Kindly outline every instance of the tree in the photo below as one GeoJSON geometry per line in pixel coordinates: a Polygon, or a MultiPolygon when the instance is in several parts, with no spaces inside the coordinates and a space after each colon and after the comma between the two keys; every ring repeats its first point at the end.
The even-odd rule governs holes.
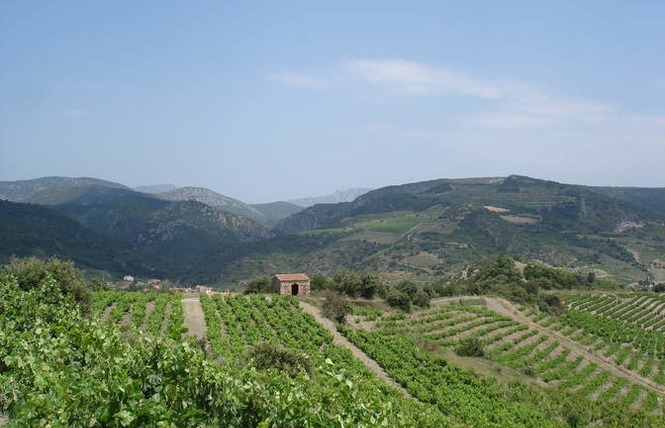
{"type": "Polygon", "coordinates": [[[361,297],[368,299],[372,299],[377,292],[381,286],[381,282],[375,274],[371,273],[364,273],[361,278],[361,297]]]}
{"type": "Polygon", "coordinates": [[[397,290],[392,290],[389,294],[386,300],[389,305],[405,312],[411,312],[411,301],[410,297],[406,294],[402,292],[397,290]]]}
{"type": "Polygon", "coordinates": [[[323,316],[339,323],[344,323],[347,315],[351,314],[352,308],[350,304],[340,295],[331,292],[326,294],[322,308],[323,316]]]}
{"type": "Polygon", "coordinates": [[[256,276],[249,280],[243,294],[264,293],[270,293],[272,290],[271,286],[270,281],[267,276],[256,276]]]}
{"type": "Polygon", "coordinates": [[[341,270],[342,271],[337,271],[333,277],[334,288],[340,293],[354,298],[360,295],[361,290],[362,286],[362,280],[359,274],[350,272],[349,271],[341,270]]]}
{"type": "Polygon", "coordinates": [[[332,286],[331,280],[322,274],[318,273],[311,276],[310,282],[311,290],[326,290],[331,288],[332,286]]]}
{"type": "Polygon", "coordinates": [[[422,289],[418,289],[414,295],[412,299],[412,303],[415,305],[425,308],[429,308],[431,299],[429,294],[422,289]]]}

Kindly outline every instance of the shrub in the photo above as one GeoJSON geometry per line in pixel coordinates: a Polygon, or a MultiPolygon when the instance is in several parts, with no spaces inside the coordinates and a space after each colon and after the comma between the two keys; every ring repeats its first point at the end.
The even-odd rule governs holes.
{"type": "MultiPolygon", "coordinates": [[[[85,282],[83,275],[75,266],[73,262],[62,261],[56,258],[52,258],[48,261],[44,261],[34,257],[29,258],[19,259],[15,258],[11,260],[9,264],[2,267],[2,273],[16,278],[21,289],[28,291],[38,288],[49,278],[55,280],[63,295],[72,297],[84,313],[89,313],[91,302],[91,296],[88,287],[85,282]]],[[[59,296],[42,296],[46,299],[50,300],[59,298],[59,296]]]]}
{"type": "Polygon", "coordinates": [[[283,347],[277,344],[266,342],[261,342],[252,349],[249,354],[254,366],[258,369],[264,370],[274,368],[286,373],[293,378],[303,371],[311,375],[311,368],[309,360],[305,354],[283,347]]]}
{"type": "Polygon", "coordinates": [[[410,297],[406,294],[402,292],[393,290],[388,296],[386,300],[388,304],[392,307],[399,309],[405,312],[411,312],[411,301],[410,297]]]}
{"type": "Polygon", "coordinates": [[[339,323],[344,323],[346,316],[352,313],[352,308],[346,299],[339,295],[331,292],[326,294],[325,300],[322,306],[323,316],[339,323]]]}
{"type": "Polygon", "coordinates": [[[244,291],[244,294],[267,293],[271,293],[272,289],[270,281],[267,277],[263,276],[255,276],[248,282],[246,287],[244,291]]]}
{"type": "Polygon", "coordinates": [[[415,305],[425,308],[429,308],[430,306],[430,299],[431,301],[430,295],[420,288],[415,294],[413,297],[412,303],[415,305]]]}
{"type": "Polygon", "coordinates": [[[462,356],[479,357],[483,357],[485,354],[483,343],[480,339],[473,337],[468,337],[470,338],[465,338],[460,341],[455,351],[458,355],[462,356]]]}

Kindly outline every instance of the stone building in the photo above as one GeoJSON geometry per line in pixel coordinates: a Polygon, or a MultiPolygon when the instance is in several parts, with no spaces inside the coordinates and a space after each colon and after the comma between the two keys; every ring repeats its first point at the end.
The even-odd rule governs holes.
{"type": "Polygon", "coordinates": [[[297,273],[295,274],[275,274],[272,278],[272,283],[273,291],[282,295],[290,295],[299,296],[308,295],[310,292],[310,280],[308,276],[302,273],[297,273]]]}

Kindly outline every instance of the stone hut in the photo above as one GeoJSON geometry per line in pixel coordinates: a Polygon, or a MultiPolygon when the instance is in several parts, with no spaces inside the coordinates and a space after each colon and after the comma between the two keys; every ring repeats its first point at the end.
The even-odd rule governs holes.
{"type": "Polygon", "coordinates": [[[297,273],[295,274],[275,274],[272,278],[272,283],[273,291],[282,295],[290,295],[299,296],[308,295],[310,292],[310,280],[308,276],[302,273],[297,273]]]}

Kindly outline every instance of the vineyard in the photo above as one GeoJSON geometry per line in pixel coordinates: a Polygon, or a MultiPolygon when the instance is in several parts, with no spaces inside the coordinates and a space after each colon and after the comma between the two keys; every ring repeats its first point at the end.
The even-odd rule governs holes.
{"type": "Polygon", "coordinates": [[[182,336],[187,330],[183,325],[184,317],[182,301],[182,295],[176,294],[152,292],[146,293],[133,293],[114,291],[102,291],[95,294],[93,305],[93,316],[104,323],[124,327],[131,326],[156,336],[164,335],[174,340],[180,341],[182,336]]]}
{"type": "Polygon", "coordinates": [[[566,427],[571,426],[663,426],[662,412],[665,377],[664,333],[665,299],[652,295],[629,294],[618,296],[575,294],[563,295],[568,309],[558,317],[496,298],[440,302],[432,308],[408,314],[392,311],[358,310],[355,317],[364,320],[362,327],[338,326],[339,331],[377,363],[404,391],[388,385],[334,338],[333,334],[302,308],[298,299],[288,296],[200,296],[200,306],[205,322],[203,340],[188,339],[182,294],[99,291],[94,293],[87,318],[61,296],[47,299],[41,296],[57,294],[52,283],[44,283],[42,289],[23,293],[6,277],[2,284],[0,345],[4,348],[0,357],[0,407],[10,415],[9,426],[41,425],[58,417],[56,426],[388,426],[566,427]],[[495,373],[479,375],[456,364],[463,361],[493,361],[495,373]],[[473,340],[481,345],[482,357],[457,357],[454,352],[473,340]]]}
{"type": "MultiPolygon", "coordinates": [[[[568,418],[580,419],[588,423],[601,420],[605,425],[630,426],[660,426],[663,390],[663,334],[659,330],[664,300],[658,298],[634,297],[622,300],[604,297],[578,296],[568,299],[571,307],[564,316],[552,317],[530,308],[523,308],[524,323],[518,317],[487,309],[484,305],[443,305],[407,316],[388,317],[376,322],[370,331],[344,329],[345,335],[380,363],[385,370],[419,399],[434,402],[444,409],[464,395],[458,391],[442,390],[440,386],[450,383],[444,372],[454,370],[446,366],[441,356],[474,338],[481,343],[486,358],[516,370],[542,386],[520,397],[519,402],[529,402],[529,396],[539,397],[538,391],[547,391],[546,397],[537,398],[561,408],[564,415],[568,409],[568,418]]],[[[481,409],[486,403],[482,401],[472,405],[481,409]]],[[[520,396],[523,390],[510,392],[520,396]]],[[[513,408],[510,414],[519,415],[513,408]]],[[[464,382],[470,385],[472,378],[464,382]]]]}

